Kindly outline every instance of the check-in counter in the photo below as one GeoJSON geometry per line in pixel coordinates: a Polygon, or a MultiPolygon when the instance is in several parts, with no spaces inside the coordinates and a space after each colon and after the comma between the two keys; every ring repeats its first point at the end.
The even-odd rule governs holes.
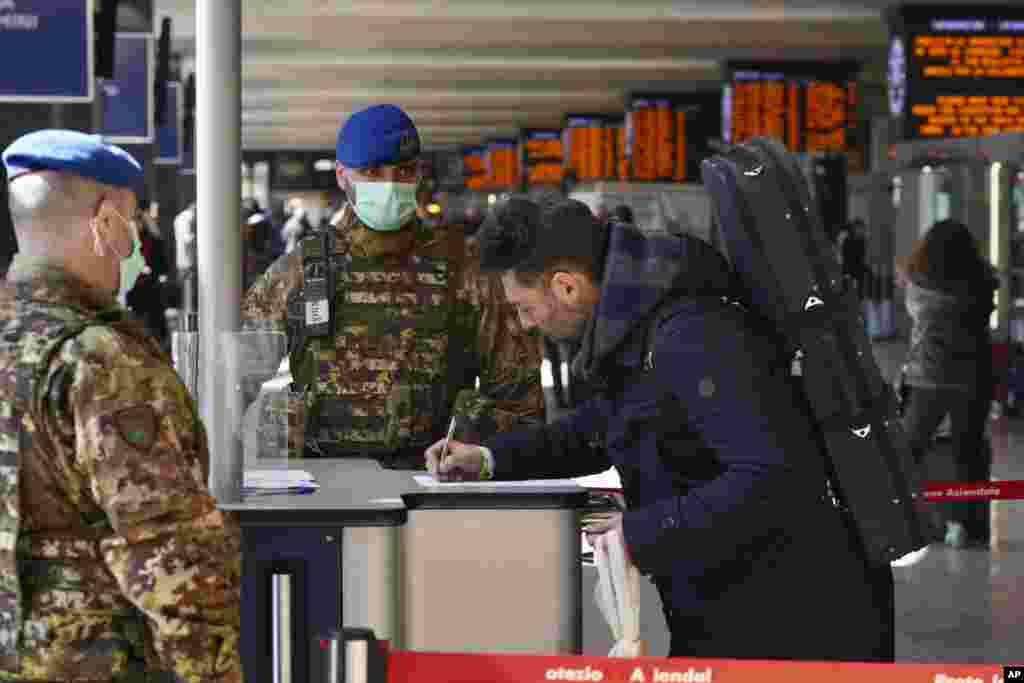
{"type": "Polygon", "coordinates": [[[372,460],[322,460],[293,461],[292,467],[313,473],[321,488],[312,494],[253,496],[221,508],[237,514],[243,532],[242,652],[249,682],[299,683],[312,680],[311,662],[317,657],[322,635],[346,627],[367,627],[394,647],[422,651],[576,654],[582,652],[582,617],[577,510],[585,505],[587,490],[577,486],[539,487],[465,484],[423,487],[415,481],[412,472],[385,470],[372,460]]]}

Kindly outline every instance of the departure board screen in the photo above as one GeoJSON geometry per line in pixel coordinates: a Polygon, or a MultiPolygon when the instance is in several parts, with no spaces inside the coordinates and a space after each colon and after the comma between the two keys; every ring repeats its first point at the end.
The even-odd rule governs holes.
{"type": "Polygon", "coordinates": [[[487,182],[489,186],[497,188],[508,188],[519,183],[518,140],[494,140],[487,143],[486,154],[487,182]]]}
{"type": "Polygon", "coordinates": [[[549,130],[533,129],[521,131],[520,144],[521,148],[520,159],[523,164],[527,185],[558,185],[562,180],[563,157],[562,132],[553,128],[549,130]]]}
{"type": "Polygon", "coordinates": [[[479,147],[469,147],[463,149],[462,155],[463,161],[463,172],[466,189],[482,190],[487,185],[487,177],[485,161],[485,148],[479,147]]]}
{"type": "Polygon", "coordinates": [[[571,170],[579,181],[587,181],[611,178],[614,172],[615,130],[603,115],[568,114],[563,133],[563,146],[566,170],[571,170]]]}
{"type": "Polygon", "coordinates": [[[737,144],[757,136],[770,137],[783,142],[789,150],[796,152],[848,152],[854,145],[852,133],[856,125],[855,110],[857,97],[856,76],[859,66],[851,62],[811,64],[803,62],[759,63],[742,63],[732,62],[728,65],[729,78],[722,95],[723,135],[727,141],[737,144]]]}
{"type": "Polygon", "coordinates": [[[890,113],[902,120],[904,139],[949,138],[985,136],[1008,132],[1024,132],[1024,5],[1012,6],[963,5],[959,6],[909,6],[901,8],[890,15],[892,31],[888,57],[888,94],[890,113]]]}
{"type": "Polygon", "coordinates": [[[699,179],[699,164],[708,154],[707,140],[716,136],[720,128],[720,103],[715,93],[693,92],[663,95],[635,93],[631,96],[626,116],[626,129],[624,137],[626,164],[630,180],[645,182],[692,182],[699,179]]]}
{"type": "Polygon", "coordinates": [[[632,179],[640,181],[671,180],[674,174],[674,162],[676,133],[673,103],[668,97],[634,97],[627,112],[627,135],[628,153],[632,166],[632,179]]]}
{"type": "Polygon", "coordinates": [[[610,121],[608,124],[614,144],[614,149],[611,160],[612,170],[611,177],[621,180],[628,180],[630,175],[629,166],[629,162],[624,153],[626,141],[626,131],[625,122],[624,118],[620,120],[610,121]]]}

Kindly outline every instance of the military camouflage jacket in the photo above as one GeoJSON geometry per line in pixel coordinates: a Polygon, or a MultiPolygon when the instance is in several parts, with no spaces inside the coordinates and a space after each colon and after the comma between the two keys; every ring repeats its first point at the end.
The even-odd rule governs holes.
{"type": "MultiPolygon", "coordinates": [[[[374,232],[360,223],[350,208],[346,208],[335,228],[335,256],[343,256],[350,261],[379,259],[383,263],[399,263],[411,253],[437,254],[447,258],[446,288],[457,313],[444,341],[457,340],[461,370],[455,373],[463,379],[462,387],[469,389],[474,375],[480,375],[480,392],[463,390],[456,401],[466,416],[494,426],[511,424],[516,418],[543,419],[543,401],[539,380],[540,347],[536,337],[524,333],[514,312],[504,299],[496,279],[480,275],[475,266],[476,258],[456,225],[430,230],[419,225],[390,233],[374,232]]],[[[278,260],[249,291],[243,303],[243,329],[288,332],[287,310],[290,296],[303,285],[303,267],[301,250],[297,249],[278,260]]],[[[327,372],[333,386],[345,379],[335,368],[320,367],[321,385],[327,372]]],[[[292,435],[302,429],[301,421],[292,417],[289,427],[292,435]]],[[[388,374],[381,372],[372,376],[375,382],[390,382],[388,374]]],[[[352,367],[360,361],[352,356],[354,345],[348,351],[347,363],[352,367]]],[[[354,325],[352,320],[338,320],[334,328],[354,325]]],[[[298,448],[290,436],[288,448],[293,455],[298,448]]],[[[352,381],[367,382],[367,377],[356,376],[352,381]]],[[[350,393],[341,388],[337,395],[350,393]]]]}
{"type": "MultiPolygon", "coordinates": [[[[206,486],[209,464],[205,434],[188,395],[165,354],[137,321],[127,319],[88,327],[60,346],[38,384],[37,399],[23,418],[31,436],[20,458],[20,534],[18,555],[22,571],[23,626],[19,671],[0,671],[0,680],[79,681],[123,681],[178,680],[190,683],[242,682],[239,653],[240,536],[236,521],[219,511],[206,486]]],[[[51,331],[63,325],[75,327],[117,307],[112,296],[92,289],[69,274],[18,255],[0,289],[0,324],[5,332],[25,328],[51,331]]],[[[0,358],[0,368],[12,368],[17,362],[18,339],[8,339],[0,358]]]]}

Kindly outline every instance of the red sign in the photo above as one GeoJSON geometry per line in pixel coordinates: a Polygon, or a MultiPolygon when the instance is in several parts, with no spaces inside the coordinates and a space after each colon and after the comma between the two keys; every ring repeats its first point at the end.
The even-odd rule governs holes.
{"type": "Polygon", "coordinates": [[[898,664],[831,662],[798,662],[774,660],[741,660],[643,657],[628,659],[602,657],[484,654],[455,654],[408,652],[396,651],[388,656],[388,682],[393,683],[435,682],[458,683],[546,683],[550,681],[574,681],[594,683],[740,683],[752,681],[784,681],[788,683],[864,683],[1003,683],[1003,664],[898,664]]]}

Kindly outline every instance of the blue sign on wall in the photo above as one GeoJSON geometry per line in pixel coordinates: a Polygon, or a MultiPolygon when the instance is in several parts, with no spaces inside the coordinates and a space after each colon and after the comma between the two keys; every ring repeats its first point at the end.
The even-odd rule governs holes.
{"type": "MultiPolygon", "coordinates": [[[[194,175],[196,171],[195,168],[195,156],[196,138],[193,122],[191,133],[191,145],[183,145],[182,152],[182,161],[179,170],[179,175],[194,175]]],[[[182,129],[184,134],[184,124],[182,129]]]]}
{"type": "Polygon", "coordinates": [[[183,133],[183,109],[182,86],[180,82],[168,82],[164,84],[166,95],[166,107],[164,123],[156,129],[156,156],[154,160],[154,164],[163,164],[176,165],[182,163],[183,133]]]}
{"type": "Polygon", "coordinates": [[[153,125],[153,37],[148,33],[117,33],[115,37],[115,63],[114,78],[102,84],[103,108],[103,123],[101,133],[105,139],[118,144],[144,144],[152,142],[154,136],[153,125]]]}
{"type": "Polygon", "coordinates": [[[0,102],[90,102],[94,95],[93,0],[0,0],[0,102]]]}

